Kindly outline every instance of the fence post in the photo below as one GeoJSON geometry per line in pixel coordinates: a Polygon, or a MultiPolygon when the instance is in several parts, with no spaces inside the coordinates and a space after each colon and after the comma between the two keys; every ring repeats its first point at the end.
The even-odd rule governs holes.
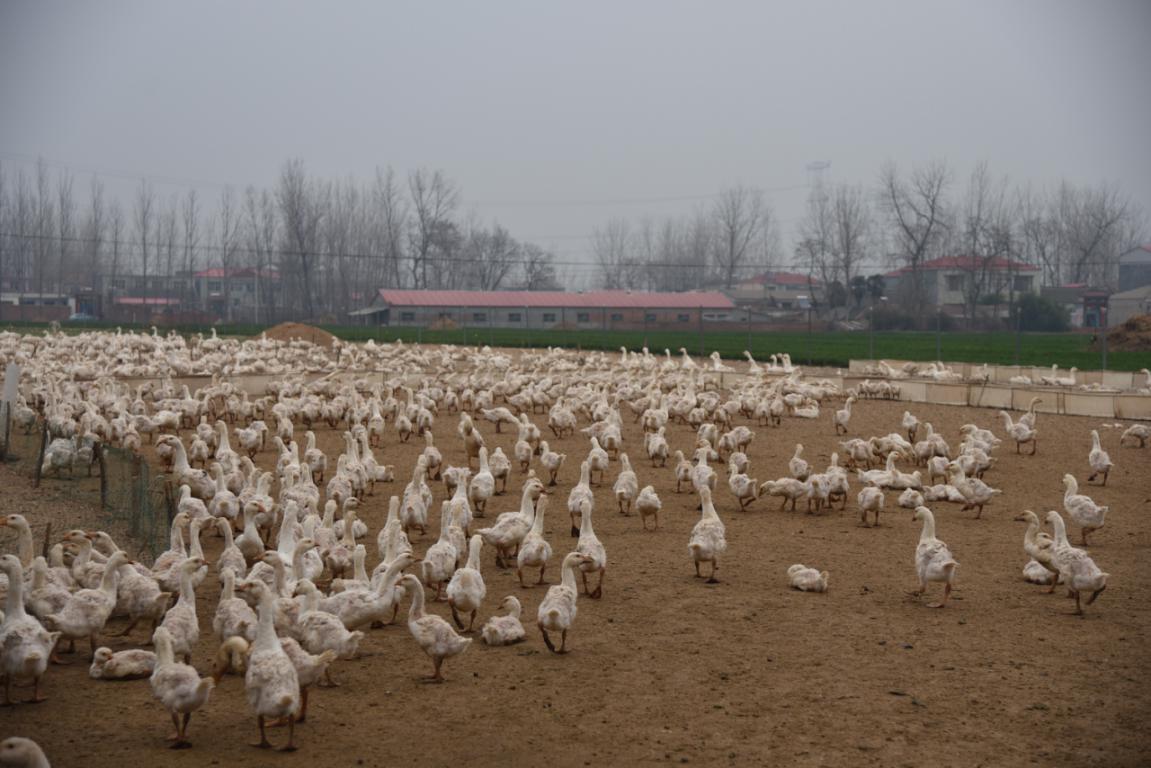
{"type": "Polygon", "coordinates": [[[0,464],[7,460],[9,449],[11,417],[10,403],[4,401],[0,406],[3,412],[3,445],[0,449],[0,464]]]}
{"type": "Polygon", "coordinates": [[[704,328],[703,323],[703,307],[699,306],[699,321],[698,325],[699,335],[699,355],[702,359],[705,355],[704,328]]]}
{"type": "Polygon", "coordinates": [[[143,495],[140,491],[142,461],[139,456],[133,455],[131,463],[131,474],[129,486],[129,501],[130,529],[133,536],[139,536],[139,518],[143,501],[143,495]]]}
{"type": "Polygon", "coordinates": [[[107,462],[104,449],[102,444],[97,444],[96,448],[99,465],[100,475],[100,503],[102,509],[107,509],[108,505],[107,496],[108,490],[107,467],[107,462]]]}
{"type": "Polygon", "coordinates": [[[48,422],[45,420],[42,436],[41,444],[34,467],[34,480],[33,487],[37,489],[40,485],[42,472],[42,464],[49,440],[49,431],[48,422]]]}

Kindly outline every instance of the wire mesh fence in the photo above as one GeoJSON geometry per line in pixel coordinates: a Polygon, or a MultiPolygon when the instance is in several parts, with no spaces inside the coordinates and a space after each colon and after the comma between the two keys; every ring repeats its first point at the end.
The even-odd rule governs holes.
{"type": "Polygon", "coordinates": [[[74,512],[75,519],[58,521],[60,531],[94,522],[107,531],[134,557],[152,559],[165,548],[171,519],[174,515],[175,501],[166,476],[135,452],[52,434],[46,423],[40,422],[32,429],[19,428],[12,421],[7,403],[0,402],[0,455],[9,467],[30,479],[34,487],[64,495],[69,501],[94,511],[92,516],[74,512]]]}

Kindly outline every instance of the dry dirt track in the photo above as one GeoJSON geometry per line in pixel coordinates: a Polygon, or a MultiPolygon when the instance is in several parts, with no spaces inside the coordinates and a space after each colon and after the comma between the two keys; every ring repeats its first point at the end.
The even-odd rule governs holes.
{"type": "MultiPolygon", "coordinates": [[[[506,593],[523,599],[529,642],[504,650],[475,646],[446,664],[446,685],[419,682],[431,667],[401,624],[369,633],[362,659],[337,663],[338,688],[316,690],[296,755],[267,754],[246,745],[257,733],[237,678],[227,678],[191,724],[192,751],[170,752],[163,741],[170,725],[143,681],[117,684],[89,681],[84,664],[52,668],[46,678],[47,703],[0,711],[0,735],[27,734],[44,745],[55,766],[334,765],[617,765],[683,763],[714,765],[1063,765],[1133,766],[1151,764],[1146,722],[1151,710],[1151,575],[1144,566],[1151,541],[1151,449],[1118,448],[1118,430],[1103,430],[1104,444],[1117,464],[1107,488],[1085,491],[1112,508],[1107,526],[1094,536],[1091,553],[1111,576],[1110,586],[1082,620],[1071,615],[1072,601],[1021,581],[1023,524],[1010,519],[1023,508],[1062,510],[1061,474],[1071,470],[1083,481],[1093,419],[1039,415],[1039,455],[1016,456],[1012,447],[1000,447],[998,465],[985,479],[1005,491],[978,521],[955,505],[935,504],[940,535],[960,560],[958,592],[946,610],[931,610],[906,594],[914,584],[913,556],[920,528],[888,493],[888,510],[877,529],[858,528],[853,497],[846,512],[820,516],[779,512],[775,500],[761,500],[741,514],[723,483],[716,497],[730,546],[715,586],[695,580],[685,544],[697,516],[695,496],[675,494],[671,469],[652,469],[644,463],[637,428],[629,423],[625,435],[642,484],[655,483],[666,510],[658,533],[643,533],[638,517],[620,517],[610,498],[611,477],[597,492],[596,527],[611,560],[602,601],[582,600],[567,657],[550,656],[531,624],[544,589],[523,590],[484,553],[488,615],[506,593]],[[784,570],[796,561],[831,571],[831,591],[824,596],[787,590],[784,570]]],[[[761,428],[749,452],[759,481],[782,476],[797,440],[807,445],[806,458],[821,467],[836,444],[828,415],[817,422],[787,419],[781,429],[761,428]]],[[[580,437],[550,443],[569,454],[546,526],[557,564],[570,542],[564,505],[587,443],[580,437]]],[[[399,466],[397,485],[379,486],[362,511],[370,527],[369,568],[375,563],[374,541],[390,494],[399,493],[421,444],[397,445],[392,434],[380,454],[399,466]]],[[[993,411],[939,407],[913,408],[954,443],[960,424],[970,421],[1002,431],[993,411]]],[[[857,406],[851,434],[863,436],[897,431],[903,404],[863,402],[857,406]]],[[[203,639],[194,662],[205,670],[213,647],[209,630],[217,592],[214,570],[198,595],[203,639]]],[[[463,463],[453,415],[441,415],[435,430],[448,463],[463,463]]],[[[490,503],[489,518],[518,504],[515,474],[507,495],[490,503]]],[[[673,450],[690,445],[688,427],[669,428],[673,450]]],[[[510,455],[515,435],[495,436],[485,423],[484,433],[510,455]]],[[[335,433],[322,430],[319,439],[331,457],[338,451],[335,433]]],[[[432,533],[415,541],[418,554],[433,540],[432,533]]],[[[218,539],[205,539],[209,557],[219,548],[218,539]]]]}

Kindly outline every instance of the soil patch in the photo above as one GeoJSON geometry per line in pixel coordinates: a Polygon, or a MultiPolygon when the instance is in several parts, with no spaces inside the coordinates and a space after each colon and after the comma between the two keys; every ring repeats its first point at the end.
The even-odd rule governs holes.
{"type": "Polygon", "coordinates": [[[270,339],[278,341],[289,341],[295,339],[300,339],[325,348],[332,348],[336,341],[336,337],[325,330],[305,324],[292,322],[285,322],[268,329],[263,333],[270,339]]]}
{"type": "MultiPolygon", "coordinates": [[[[639,427],[627,418],[623,434],[641,485],[652,484],[664,502],[658,531],[643,531],[637,515],[620,515],[611,489],[620,465],[615,461],[595,493],[595,528],[610,561],[602,601],[580,597],[566,657],[549,654],[534,624],[545,587],[520,588],[514,568],[497,569],[489,546],[481,554],[487,593],[477,626],[494,613],[505,594],[520,598],[528,641],[510,648],[473,647],[445,663],[446,684],[426,685],[432,665],[408,633],[406,602],[395,625],[369,631],[357,659],[339,661],[333,669],[340,687],[314,689],[307,723],[296,730],[301,759],[324,765],[551,765],[783,765],[810,766],[995,765],[1136,766],[1151,762],[1145,723],[1151,703],[1151,571],[1145,565],[1151,538],[1146,472],[1149,450],[1118,446],[1118,429],[1101,429],[1099,419],[1039,414],[1039,454],[1018,456],[1010,444],[1000,447],[986,482],[1004,490],[978,519],[953,504],[934,503],[939,533],[961,564],[956,593],[944,611],[925,607],[941,593],[935,584],[927,600],[911,598],[920,528],[890,492],[878,529],[859,526],[855,479],[846,512],[780,512],[778,499],[760,499],[741,513],[721,477],[715,500],[730,542],[715,585],[696,580],[687,549],[699,497],[676,493],[673,470],[646,461],[639,427]],[[1111,576],[1107,591],[1079,619],[1062,589],[1054,594],[1022,580],[1024,525],[1011,519],[1022,510],[1062,510],[1062,473],[1074,471],[1084,492],[1111,508],[1105,527],[1093,535],[1090,553],[1111,576]],[[831,571],[831,590],[825,595],[788,590],[785,571],[793,562],[831,571]],[[1106,487],[1085,484],[1091,429],[1098,429],[1115,465],[1106,487]]],[[[131,761],[162,768],[206,765],[285,766],[294,759],[246,747],[257,731],[239,678],[226,677],[190,723],[191,751],[170,751],[164,738],[172,725],[144,681],[117,684],[92,681],[80,660],[45,675],[47,703],[4,710],[0,735],[26,735],[40,741],[54,764],[109,768],[131,761]]],[[[824,467],[840,442],[827,416],[816,421],[785,419],[781,428],[750,426],[758,434],[747,453],[759,481],[785,476],[797,441],[813,466],[824,467]]],[[[961,424],[998,427],[993,410],[866,400],[855,407],[849,438],[897,431],[907,408],[956,445],[961,424]]],[[[556,584],[560,560],[573,545],[565,503],[589,444],[585,435],[556,439],[545,429],[551,448],[569,456],[551,493],[544,529],[555,551],[545,576],[556,584]]],[[[396,483],[379,485],[361,504],[371,571],[378,559],[375,538],[386,518],[389,496],[401,494],[424,441],[400,442],[391,425],[376,458],[396,465],[396,483]]],[[[196,593],[201,633],[192,661],[206,674],[217,647],[210,629],[220,590],[215,568],[222,541],[207,533],[203,538],[211,571],[196,593]]],[[[90,524],[65,500],[74,482],[46,479],[40,505],[60,519],[55,531],[90,524]]],[[[446,464],[465,464],[455,414],[439,414],[433,430],[446,464]]],[[[514,470],[505,495],[494,497],[478,528],[517,508],[523,476],[514,470]]],[[[118,650],[145,644],[147,628],[116,638],[125,621],[116,618],[101,641],[118,650]]],[[[417,556],[436,540],[443,485],[435,482],[429,533],[412,535],[417,556]]],[[[314,432],[331,465],[343,447],[343,431],[318,423],[314,432]]],[[[478,422],[489,444],[512,456],[516,434],[478,422]]],[[[694,445],[694,429],[675,423],[666,432],[674,450],[694,445]]],[[[278,453],[271,444],[255,458],[260,469],[274,468],[278,453]]],[[[19,484],[9,482],[12,509],[27,509],[19,484]]],[[[428,603],[428,611],[449,617],[445,602],[428,603]]]]}
{"type": "MultiPolygon", "coordinates": [[[[1144,314],[1134,316],[1108,332],[1107,341],[1109,349],[1116,351],[1151,351],[1151,315],[1144,314]]],[[[1098,347],[1098,341],[1094,346],[1098,347]]]]}

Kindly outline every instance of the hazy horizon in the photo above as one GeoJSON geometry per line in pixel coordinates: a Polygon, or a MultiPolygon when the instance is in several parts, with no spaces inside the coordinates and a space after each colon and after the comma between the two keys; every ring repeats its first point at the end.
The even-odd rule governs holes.
{"type": "Polygon", "coordinates": [[[823,180],[873,186],[887,160],[905,169],[942,158],[953,168],[957,190],[974,165],[985,160],[993,176],[1043,187],[1066,180],[1082,185],[1115,182],[1145,211],[1151,210],[1151,153],[1144,144],[1151,111],[1141,77],[1151,72],[1151,4],[1143,2],[794,3],[458,4],[452,6],[282,3],[53,2],[8,2],[0,6],[0,163],[13,172],[43,158],[51,168],[74,171],[81,200],[93,170],[124,200],[141,176],[151,177],[161,198],[196,187],[210,210],[224,185],[271,187],[286,159],[299,157],[316,177],[370,179],[376,166],[440,169],[462,189],[461,213],[504,224],[516,238],[550,248],[561,262],[590,260],[590,233],[613,217],[663,219],[709,204],[724,186],[741,183],[763,188],[780,224],[785,257],[808,195],[811,161],[829,161],[823,180]]]}

